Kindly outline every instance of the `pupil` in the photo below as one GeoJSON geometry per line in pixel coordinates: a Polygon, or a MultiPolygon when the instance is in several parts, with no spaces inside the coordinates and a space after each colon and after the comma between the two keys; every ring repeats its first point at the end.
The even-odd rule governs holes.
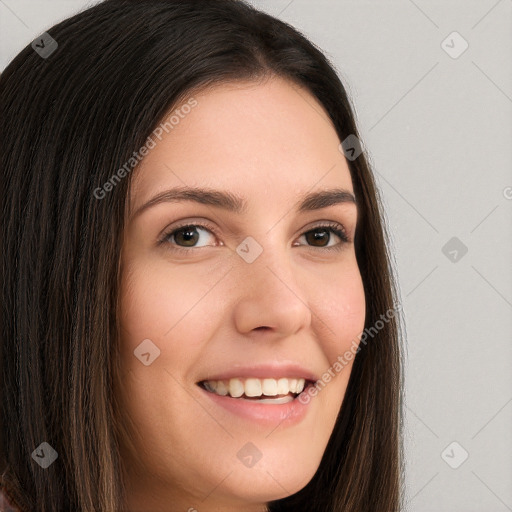
{"type": "MultiPolygon", "coordinates": [[[[323,239],[326,239],[327,231],[323,228],[317,228],[314,230],[310,232],[313,234],[313,241],[316,242],[323,239]]],[[[309,239],[308,242],[311,242],[309,239]]]]}
{"type": "Polygon", "coordinates": [[[178,231],[178,234],[181,233],[185,234],[185,243],[193,242],[189,245],[194,245],[197,241],[197,237],[198,235],[197,230],[193,227],[185,227],[178,231]]]}

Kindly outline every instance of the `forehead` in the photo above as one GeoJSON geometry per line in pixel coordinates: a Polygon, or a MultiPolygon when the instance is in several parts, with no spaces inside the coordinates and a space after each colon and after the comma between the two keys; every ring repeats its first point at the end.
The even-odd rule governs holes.
{"type": "Polygon", "coordinates": [[[131,210],[168,188],[188,186],[218,188],[235,191],[249,201],[294,198],[316,188],[338,187],[353,191],[348,164],[338,148],[340,142],[333,125],[323,107],[307,90],[281,78],[274,77],[264,82],[228,82],[191,94],[173,108],[173,113],[192,99],[196,102],[195,107],[183,109],[174,119],[175,123],[162,132],[159,139],[153,136],[155,144],[134,172],[131,197],[131,210]]]}

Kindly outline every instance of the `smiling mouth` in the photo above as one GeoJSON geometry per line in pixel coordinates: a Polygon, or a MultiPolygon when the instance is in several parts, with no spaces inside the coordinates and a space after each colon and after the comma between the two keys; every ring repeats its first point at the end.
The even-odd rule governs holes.
{"type": "Polygon", "coordinates": [[[202,388],[211,393],[229,398],[273,404],[284,404],[292,401],[298,397],[305,389],[314,384],[313,381],[307,380],[303,378],[281,378],[277,379],[241,378],[234,378],[227,380],[204,380],[196,383],[202,388]]]}

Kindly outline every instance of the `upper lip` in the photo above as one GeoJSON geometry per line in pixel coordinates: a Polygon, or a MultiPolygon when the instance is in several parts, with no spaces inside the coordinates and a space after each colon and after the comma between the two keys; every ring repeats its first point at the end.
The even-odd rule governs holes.
{"type": "Polygon", "coordinates": [[[212,372],[199,381],[214,380],[214,381],[225,380],[238,377],[249,378],[272,378],[276,379],[283,378],[304,378],[305,380],[316,381],[318,380],[314,372],[304,367],[297,363],[266,363],[268,364],[248,365],[233,365],[228,369],[224,371],[212,372]]]}

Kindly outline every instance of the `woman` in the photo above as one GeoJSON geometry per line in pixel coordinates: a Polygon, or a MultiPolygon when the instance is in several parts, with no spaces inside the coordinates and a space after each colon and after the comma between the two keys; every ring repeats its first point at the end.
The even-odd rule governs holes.
{"type": "Polygon", "coordinates": [[[398,511],[401,481],[401,393],[398,306],[380,201],[344,87],[323,54],[292,27],[237,0],[107,0],[55,26],[20,53],[0,77],[1,172],[4,195],[2,222],[2,485],[6,496],[20,511],[345,511],[398,511]]]}

